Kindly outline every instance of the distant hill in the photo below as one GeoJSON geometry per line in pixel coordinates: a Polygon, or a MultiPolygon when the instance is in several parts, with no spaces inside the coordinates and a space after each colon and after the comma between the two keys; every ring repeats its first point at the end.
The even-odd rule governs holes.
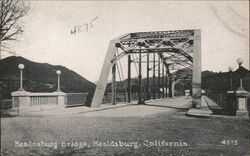
{"type": "MultiPolygon", "coordinates": [[[[232,77],[232,86],[233,90],[237,90],[239,88],[240,84],[240,78],[238,74],[237,75],[238,70],[232,72],[232,76],[230,72],[221,72],[203,71],[202,74],[202,88],[208,91],[210,91],[214,93],[214,94],[221,93],[225,94],[229,89],[230,91],[230,85],[231,75],[232,77]]],[[[250,91],[250,71],[249,71],[244,68],[245,75],[243,79],[243,88],[248,91],[250,91]]]]}
{"type": "MultiPolygon", "coordinates": [[[[93,93],[95,89],[95,84],[87,80],[75,72],[66,68],[62,66],[56,66],[45,63],[39,63],[33,62],[22,57],[17,57],[13,56],[0,60],[0,93],[3,98],[11,98],[11,92],[16,91],[19,87],[19,69],[17,68],[18,64],[22,63],[25,65],[24,74],[24,89],[28,91],[35,92],[54,92],[57,88],[57,79],[56,70],[60,69],[62,71],[61,78],[61,90],[67,93],[72,92],[89,92],[93,93]]],[[[230,88],[230,82],[231,74],[228,72],[222,72],[202,71],[202,88],[212,93],[216,94],[221,93],[225,94],[230,88]]],[[[192,72],[189,68],[185,68],[175,72],[176,79],[183,79],[177,83],[175,88],[176,88],[178,94],[184,94],[184,89],[191,89],[192,82],[191,78],[192,76],[192,72]]],[[[250,91],[250,72],[246,70],[245,72],[247,73],[243,80],[243,85],[244,89],[250,91]]],[[[236,90],[239,86],[239,77],[236,70],[232,73],[233,83],[233,89],[236,90]]],[[[138,78],[131,78],[131,92],[138,92],[138,78]]],[[[124,90],[127,86],[127,80],[123,80],[125,81],[117,82],[117,92],[124,92],[124,90]]],[[[151,76],[149,79],[149,87],[151,91],[153,87],[153,79],[151,76]]],[[[111,92],[111,83],[107,84],[106,92],[111,92]]],[[[146,84],[146,78],[143,78],[142,80],[144,91],[146,84]]],[[[156,93],[158,89],[157,86],[158,82],[158,78],[156,77],[155,81],[156,89],[156,93]]],[[[162,87],[162,77],[161,80],[160,87],[162,87]]]]}
{"type": "MultiPolygon", "coordinates": [[[[182,81],[178,81],[178,82],[175,87],[176,87],[176,90],[183,90],[183,95],[185,89],[190,89],[192,88],[191,83],[192,85],[192,70],[189,68],[184,68],[174,72],[174,78],[172,79],[178,80],[178,79],[182,81]]],[[[155,84],[155,89],[157,93],[161,88],[162,88],[165,87],[163,83],[163,77],[161,77],[158,79],[157,75],[158,73],[156,71],[155,84]],[[158,88],[158,81],[159,79],[160,80],[160,84],[159,86],[160,88],[158,88]]],[[[131,78],[131,83],[130,81],[131,87],[131,92],[138,92],[139,90],[139,82],[138,78],[131,78]]],[[[128,87],[127,86],[128,81],[127,79],[123,81],[118,81],[116,84],[116,88],[117,92],[124,92],[124,88],[128,87]]],[[[146,78],[142,78],[142,92],[145,92],[146,88],[147,80],[146,78]]],[[[152,93],[153,91],[153,77],[149,77],[149,91],[150,89],[152,93]]],[[[112,83],[111,82],[107,84],[106,92],[111,92],[112,87],[112,83]]],[[[150,76],[152,76],[151,74],[150,76]]]]}
{"type": "Polygon", "coordinates": [[[10,98],[11,92],[16,91],[19,87],[19,82],[20,72],[17,66],[21,63],[25,65],[25,69],[23,70],[24,82],[24,89],[28,91],[35,92],[54,92],[57,88],[57,79],[56,70],[61,70],[62,74],[61,75],[61,90],[66,93],[73,92],[93,92],[95,89],[95,84],[89,81],[75,72],[66,68],[66,67],[47,64],[48,63],[41,63],[33,62],[29,60],[22,57],[11,56],[7,58],[0,60],[0,93],[2,96],[2,98],[10,98]]]}

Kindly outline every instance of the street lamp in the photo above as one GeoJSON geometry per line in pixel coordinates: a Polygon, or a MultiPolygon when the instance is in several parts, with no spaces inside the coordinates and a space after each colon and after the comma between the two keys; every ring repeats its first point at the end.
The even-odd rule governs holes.
{"type": "Polygon", "coordinates": [[[20,86],[19,91],[24,91],[23,86],[23,72],[22,71],[24,68],[25,67],[24,64],[19,64],[18,67],[20,70],[20,86]]]}
{"type": "Polygon", "coordinates": [[[237,73],[239,75],[240,79],[240,89],[243,89],[242,80],[245,74],[243,70],[241,64],[242,66],[243,62],[242,58],[237,58],[237,60],[236,61],[239,66],[239,70],[238,68],[237,73]]]}
{"type": "Polygon", "coordinates": [[[60,80],[61,70],[57,70],[56,73],[58,76],[58,87],[57,91],[60,92],[61,91],[60,88],[60,80]]]}
{"type": "Polygon", "coordinates": [[[249,118],[249,113],[247,109],[247,101],[249,94],[246,90],[244,90],[242,82],[242,80],[246,75],[248,72],[248,70],[241,66],[243,64],[243,60],[240,58],[239,58],[236,60],[239,66],[239,67],[236,71],[237,75],[238,74],[240,78],[240,86],[236,92],[237,103],[237,107],[236,116],[245,117],[249,118]]]}
{"type": "Polygon", "coordinates": [[[241,58],[237,58],[236,61],[239,66],[241,66],[243,63],[243,59],[241,58]]]}
{"type": "Polygon", "coordinates": [[[228,69],[230,73],[230,90],[233,90],[233,80],[232,75],[233,67],[229,66],[228,69]]]}

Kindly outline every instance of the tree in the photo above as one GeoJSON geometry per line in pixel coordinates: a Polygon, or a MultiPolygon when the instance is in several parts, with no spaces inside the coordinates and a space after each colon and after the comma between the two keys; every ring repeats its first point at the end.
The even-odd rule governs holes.
{"type": "Polygon", "coordinates": [[[0,0],[0,60],[1,58],[1,51],[7,50],[8,46],[6,46],[6,43],[9,41],[17,41],[18,37],[23,33],[23,28],[20,23],[19,24],[21,18],[25,16],[28,12],[30,8],[30,6],[26,4],[25,3],[24,1],[16,0],[0,0]]]}

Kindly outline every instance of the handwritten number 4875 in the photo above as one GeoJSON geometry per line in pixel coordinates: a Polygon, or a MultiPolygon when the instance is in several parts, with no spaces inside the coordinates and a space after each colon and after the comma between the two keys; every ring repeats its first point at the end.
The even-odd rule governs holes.
{"type": "Polygon", "coordinates": [[[89,30],[90,29],[94,27],[93,21],[94,23],[95,19],[96,21],[98,17],[96,17],[89,22],[90,23],[85,23],[82,25],[77,25],[73,27],[75,28],[71,29],[70,33],[76,35],[78,33],[84,32],[88,32],[89,30]]]}

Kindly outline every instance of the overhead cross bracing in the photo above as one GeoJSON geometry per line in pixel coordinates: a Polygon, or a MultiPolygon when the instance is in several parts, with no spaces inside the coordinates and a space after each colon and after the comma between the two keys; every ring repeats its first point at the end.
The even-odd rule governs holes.
{"type": "Polygon", "coordinates": [[[114,57],[113,62],[114,62],[127,54],[136,53],[155,53],[159,54],[162,59],[168,60],[168,62],[177,68],[185,68],[191,66],[192,66],[193,58],[193,40],[194,30],[184,30],[180,31],[168,31],[150,32],[146,32],[132,33],[127,35],[120,39],[120,40],[115,46],[123,50],[123,53],[114,57]]]}
{"type": "MultiPolygon", "coordinates": [[[[99,107],[101,103],[102,98],[105,91],[107,81],[110,69],[113,66],[112,70],[114,81],[115,83],[115,78],[116,68],[118,69],[119,75],[122,68],[115,67],[121,63],[116,63],[124,57],[128,55],[128,80],[132,79],[131,78],[131,74],[129,74],[131,69],[131,63],[136,64],[135,66],[138,74],[139,85],[140,91],[144,89],[141,82],[142,78],[142,66],[145,62],[147,65],[147,78],[150,70],[152,70],[153,74],[153,81],[157,74],[155,71],[158,70],[158,87],[160,82],[159,77],[164,76],[175,79],[176,78],[190,78],[190,76],[184,75],[179,72],[182,69],[188,69],[193,70],[194,76],[191,75],[192,80],[194,97],[197,99],[195,103],[199,105],[200,89],[200,71],[201,67],[200,58],[200,30],[175,30],[173,31],[142,32],[130,33],[126,34],[111,40],[108,49],[103,65],[103,66],[92,102],[91,107],[99,107]],[[153,59],[149,60],[149,55],[152,56],[153,54],[153,59]],[[147,60],[141,59],[147,57],[147,60]]],[[[115,93],[115,84],[114,82],[113,90],[115,93]]]]}

